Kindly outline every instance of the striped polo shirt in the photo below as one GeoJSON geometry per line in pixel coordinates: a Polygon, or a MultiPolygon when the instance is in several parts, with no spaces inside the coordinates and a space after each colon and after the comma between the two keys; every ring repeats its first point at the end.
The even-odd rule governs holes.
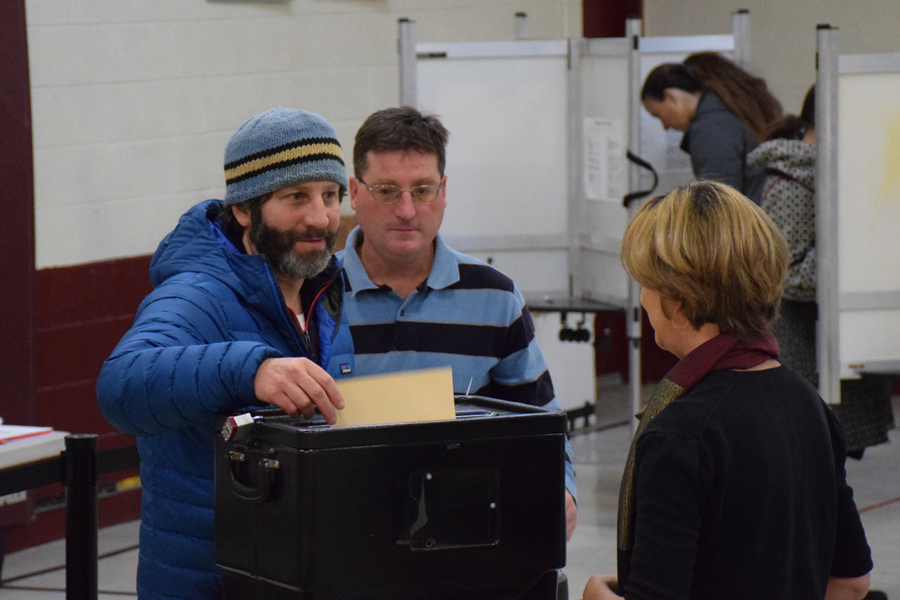
{"type": "MultiPolygon", "coordinates": [[[[433,264],[427,279],[404,300],[389,287],[373,284],[355,251],[363,236],[357,226],[348,236],[345,250],[336,255],[345,272],[344,305],[354,343],[355,354],[353,375],[368,375],[409,370],[451,366],[453,373],[453,387],[456,394],[469,393],[542,407],[551,410],[561,410],[554,394],[551,378],[536,339],[532,320],[521,294],[511,279],[492,266],[449,248],[438,233],[433,264]]],[[[572,449],[566,441],[566,488],[575,496],[574,474],[571,463],[572,449]]]]}

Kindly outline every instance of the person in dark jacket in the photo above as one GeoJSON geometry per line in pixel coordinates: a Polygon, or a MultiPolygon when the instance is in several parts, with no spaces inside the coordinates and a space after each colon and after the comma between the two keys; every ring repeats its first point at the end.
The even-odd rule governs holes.
{"type": "Polygon", "coordinates": [[[665,63],[652,70],[645,81],[641,94],[642,103],[649,113],[660,120],[665,128],[685,132],[680,147],[691,156],[692,168],[696,179],[715,181],[732,186],[755,202],[759,201],[766,175],[760,167],[747,164],[747,156],[764,138],[768,125],[782,116],[782,104],[768,91],[765,81],[748,73],[729,60],[714,52],[702,52],[691,55],[682,63],[665,63]]]}
{"type": "Polygon", "coordinates": [[[159,246],[151,261],[152,291],[140,305],[134,323],[102,367],[96,388],[102,413],[119,430],[137,436],[141,462],[142,497],[140,547],[137,583],[139,599],[222,599],[221,573],[214,561],[214,443],[216,415],[252,406],[274,405],[293,415],[311,416],[317,408],[329,423],[344,403],[333,379],[320,365],[352,363],[353,347],[342,306],[343,281],[332,255],[340,217],[340,202],[348,186],[340,145],[330,124],[319,115],[297,110],[274,109],[250,118],[232,137],[225,150],[226,193],[224,203],[213,199],[192,207],[159,246]]]}
{"type": "Polygon", "coordinates": [[[862,599],[868,591],[871,554],[851,489],[846,480],[844,446],[839,423],[808,381],[777,361],[778,345],[768,328],[777,313],[788,262],[788,246],[773,222],[762,210],[732,188],[717,183],[697,182],[645,202],[625,231],[622,246],[622,265],[643,288],[640,296],[659,345],[680,359],[659,385],[642,414],[623,473],[618,512],[618,575],[592,577],[585,588],[583,600],[718,599],[741,600],[862,599]]]}

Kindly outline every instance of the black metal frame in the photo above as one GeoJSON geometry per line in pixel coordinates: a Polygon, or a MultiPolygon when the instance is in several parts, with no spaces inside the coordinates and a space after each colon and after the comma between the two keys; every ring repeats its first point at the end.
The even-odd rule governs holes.
{"type": "Polygon", "coordinates": [[[60,456],[0,470],[0,496],[56,483],[63,483],[66,487],[66,600],[98,600],[98,486],[99,474],[135,468],[140,465],[136,446],[111,450],[97,454],[97,434],[78,434],[65,436],[65,449],[60,456]]]}

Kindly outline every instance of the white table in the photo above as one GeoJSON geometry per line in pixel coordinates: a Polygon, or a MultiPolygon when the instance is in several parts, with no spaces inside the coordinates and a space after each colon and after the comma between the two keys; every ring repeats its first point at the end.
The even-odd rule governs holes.
{"type": "Polygon", "coordinates": [[[1,470],[51,458],[57,458],[65,448],[64,439],[68,432],[52,431],[51,432],[5,442],[0,445],[0,470],[1,470]]]}

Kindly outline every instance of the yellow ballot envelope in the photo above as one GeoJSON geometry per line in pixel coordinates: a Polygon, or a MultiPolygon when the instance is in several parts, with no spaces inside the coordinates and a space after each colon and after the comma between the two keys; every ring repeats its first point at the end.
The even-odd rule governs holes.
{"type": "Polygon", "coordinates": [[[374,424],[455,420],[455,407],[453,390],[452,371],[450,367],[436,368],[359,377],[337,380],[337,384],[345,402],[345,409],[337,411],[336,426],[370,425],[374,424]]]}

